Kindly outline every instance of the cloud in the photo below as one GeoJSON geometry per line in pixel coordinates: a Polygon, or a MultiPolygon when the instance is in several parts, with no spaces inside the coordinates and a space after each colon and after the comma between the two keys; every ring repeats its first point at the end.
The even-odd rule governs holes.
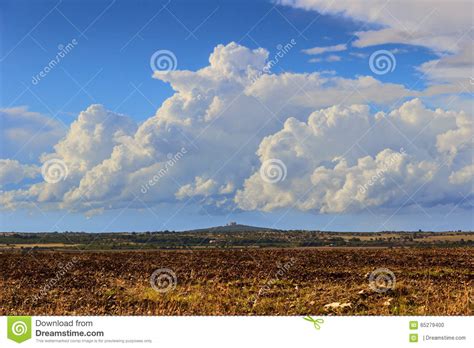
{"type": "Polygon", "coordinates": [[[279,0],[278,4],[309,10],[313,10],[328,15],[338,15],[373,24],[380,28],[355,32],[357,39],[351,45],[360,48],[386,44],[404,44],[425,47],[429,48],[442,57],[440,64],[436,69],[429,69],[439,62],[434,61],[425,64],[421,68],[431,80],[441,80],[445,82],[452,82],[454,76],[463,83],[472,74],[472,70],[465,75],[465,64],[469,58],[472,66],[472,14],[474,10],[474,3],[470,1],[455,1],[433,0],[428,2],[412,1],[358,0],[347,2],[342,2],[327,0],[279,0]],[[460,63],[463,68],[456,68],[460,63]]]}
{"type": "Polygon", "coordinates": [[[335,76],[324,76],[319,73],[285,73],[281,74],[264,75],[246,89],[246,93],[257,98],[275,111],[281,110],[285,120],[289,114],[301,119],[313,110],[338,104],[347,105],[370,102],[379,105],[385,105],[394,103],[408,97],[419,96],[420,92],[412,91],[399,84],[384,83],[370,76],[360,76],[353,79],[348,79],[335,76]]]}
{"type": "Polygon", "coordinates": [[[341,60],[341,57],[336,55],[331,55],[329,56],[325,59],[329,62],[336,62],[341,60]]]}
{"type": "Polygon", "coordinates": [[[24,162],[30,162],[34,161],[44,152],[51,151],[52,148],[66,132],[65,126],[56,120],[36,112],[29,111],[27,107],[23,106],[0,109],[0,136],[1,140],[0,149],[0,157],[7,158],[14,158],[24,162]]]}
{"type": "MultiPolygon", "coordinates": [[[[209,65],[196,71],[180,70],[157,73],[154,77],[171,85],[175,93],[161,105],[153,116],[138,125],[128,116],[118,114],[101,105],[92,105],[83,111],[51,149],[37,156],[37,167],[52,159],[62,160],[68,171],[68,177],[54,185],[37,178],[18,182],[19,187],[0,192],[0,200],[4,207],[13,209],[28,202],[33,202],[45,209],[60,209],[83,212],[89,215],[113,209],[141,209],[180,201],[199,200],[202,206],[209,205],[212,211],[224,211],[239,208],[269,210],[292,205],[304,191],[317,183],[318,197],[297,207],[303,210],[330,211],[359,208],[368,201],[371,208],[386,205],[397,192],[395,186],[387,187],[387,195],[380,186],[369,186],[357,205],[342,198],[338,204],[329,200],[333,193],[345,197],[384,166],[402,146],[406,149],[393,168],[386,169],[386,175],[400,181],[400,186],[409,192],[422,180],[429,179],[429,188],[439,195],[425,193],[420,204],[427,205],[453,201],[458,196],[448,178],[452,173],[457,190],[466,190],[456,173],[466,166],[469,152],[470,115],[460,112],[427,109],[417,98],[386,115],[382,113],[372,114],[367,104],[385,106],[419,95],[399,84],[384,83],[370,76],[358,76],[352,79],[320,73],[292,73],[270,74],[264,70],[268,59],[268,52],[262,48],[252,49],[233,43],[217,46],[209,57],[209,65]],[[259,169],[262,161],[274,158],[281,159],[288,167],[288,176],[281,184],[270,186],[259,181],[259,169]],[[353,179],[355,186],[350,189],[340,185],[353,179]],[[444,162],[448,162],[442,171],[435,168],[444,162]],[[360,139],[360,147],[349,147],[360,139]],[[413,138],[414,147],[405,141],[413,138]],[[437,192],[435,182],[443,188],[437,192]]],[[[20,160],[16,167],[25,165],[20,160]]]]}
{"type": "Polygon", "coordinates": [[[71,171],[82,173],[94,167],[110,156],[115,146],[121,143],[126,137],[134,134],[137,128],[135,122],[128,116],[117,114],[104,108],[103,105],[93,104],[84,111],[80,113],[76,121],[72,123],[68,132],[65,137],[54,146],[55,153],[47,157],[60,157],[67,163],[71,171]]]}
{"type": "Polygon", "coordinates": [[[458,54],[454,55],[445,55],[440,58],[423,63],[418,69],[421,72],[429,78],[431,85],[448,82],[453,84],[460,82],[466,86],[466,90],[468,90],[473,73],[474,61],[474,43],[470,43],[462,47],[458,54]]]}
{"type": "Polygon", "coordinates": [[[336,52],[343,51],[347,49],[347,45],[345,44],[340,44],[336,45],[323,47],[316,47],[302,50],[303,53],[310,55],[319,55],[328,52],[336,52]]]}
{"type": "Polygon", "coordinates": [[[87,179],[89,171],[111,156],[114,147],[124,141],[127,135],[135,134],[136,124],[128,117],[111,112],[99,105],[91,105],[88,109],[80,113],[77,120],[72,123],[66,135],[53,146],[54,151],[49,153],[43,153],[39,159],[42,164],[51,159],[57,159],[61,161],[69,173],[66,180],[53,184],[47,183],[42,180],[26,187],[4,193],[2,197],[3,204],[9,207],[14,206],[16,202],[33,199],[46,204],[60,204],[67,200],[68,195],[71,195],[70,190],[75,190],[76,185],[87,179]]]}
{"type": "Polygon", "coordinates": [[[451,173],[449,177],[449,182],[452,184],[457,185],[461,185],[472,182],[472,178],[474,177],[474,165],[472,164],[464,167],[457,171],[451,173]]]}
{"type": "Polygon", "coordinates": [[[366,59],[368,56],[368,54],[364,53],[356,52],[351,52],[348,54],[357,58],[364,59],[366,59]]]}
{"type": "Polygon", "coordinates": [[[243,188],[237,191],[235,201],[243,210],[259,210],[270,211],[275,209],[295,207],[300,210],[327,213],[345,213],[367,209],[388,208],[396,209],[407,206],[431,207],[437,205],[456,205],[467,195],[473,195],[471,162],[472,146],[469,133],[472,137],[472,118],[463,112],[457,112],[427,109],[420,100],[414,99],[387,114],[380,112],[371,116],[368,106],[354,105],[346,107],[336,106],[313,112],[305,123],[290,117],[279,132],[265,138],[260,145],[257,153],[262,164],[269,159],[280,159],[287,167],[287,178],[283,181],[272,184],[262,178],[258,170],[245,181],[243,188]]]}
{"type": "Polygon", "coordinates": [[[315,63],[324,61],[329,62],[334,62],[341,61],[341,57],[336,55],[329,55],[328,57],[322,58],[313,58],[308,61],[311,62],[315,63]]]}
{"type": "Polygon", "coordinates": [[[0,159],[0,187],[4,186],[8,184],[17,184],[21,182],[27,178],[35,178],[40,172],[39,167],[32,165],[23,165],[16,160],[4,159],[0,159]]]}
{"type": "Polygon", "coordinates": [[[200,177],[195,177],[195,183],[185,185],[180,188],[176,194],[177,199],[182,199],[186,197],[201,196],[208,196],[215,193],[217,187],[216,182],[212,179],[207,179],[200,177]]]}
{"type": "MultiPolygon", "coordinates": [[[[310,55],[319,55],[330,52],[338,52],[343,51],[347,49],[347,45],[345,44],[340,44],[336,45],[323,47],[314,47],[309,49],[305,49],[301,51],[304,53],[310,55]]],[[[325,61],[328,62],[336,62],[341,60],[341,57],[337,55],[332,54],[324,58],[312,58],[308,61],[314,63],[325,61]]]]}
{"type": "Polygon", "coordinates": [[[459,40],[467,41],[469,37],[463,38],[463,34],[472,27],[472,14],[473,4],[469,1],[460,1],[448,2],[441,0],[433,0],[428,2],[404,1],[397,1],[389,2],[382,0],[372,0],[368,2],[364,0],[356,0],[349,3],[326,0],[280,0],[279,4],[311,10],[315,10],[324,14],[341,15],[365,22],[379,24],[384,27],[380,29],[356,32],[358,39],[354,45],[358,47],[364,47],[386,43],[404,43],[428,47],[438,51],[457,52],[461,46],[459,40]]]}
{"type": "Polygon", "coordinates": [[[69,188],[63,195],[61,203],[62,207],[73,210],[94,210],[105,205],[112,209],[129,204],[133,207],[143,207],[141,201],[151,205],[205,193],[206,185],[194,177],[205,177],[208,183],[216,183],[216,194],[228,196],[230,184],[242,180],[248,173],[252,160],[256,160],[254,152],[260,138],[249,139],[256,126],[264,124],[270,115],[262,113],[262,105],[254,98],[244,94],[243,89],[251,83],[256,73],[265,66],[268,52],[262,49],[251,50],[233,43],[226,46],[218,45],[209,58],[210,65],[196,72],[188,71],[178,71],[156,74],[156,78],[168,82],[176,92],[157,111],[155,115],[135,129],[125,118],[117,116],[109,121],[119,128],[108,127],[103,153],[87,154],[97,146],[86,147],[105,127],[100,123],[110,112],[98,105],[86,111],[87,122],[72,128],[65,145],[56,146],[57,152],[49,157],[59,156],[63,158],[77,178],[69,180],[69,188]],[[164,170],[171,157],[181,152],[186,152],[173,165],[164,170]],[[243,157],[240,161],[230,161],[230,156],[240,149],[243,157]],[[80,144],[83,152],[75,152],[76,158],[70,150],[78,147],[77,142],[84,138],[84,143],[80,144]],[[150,181],[154,182],[142,193],[142,186],[150,181]],[[140,200],[132,204],[137,196],[140,200]],[[228,164],[219,171],[223,164],[228,164]]]}

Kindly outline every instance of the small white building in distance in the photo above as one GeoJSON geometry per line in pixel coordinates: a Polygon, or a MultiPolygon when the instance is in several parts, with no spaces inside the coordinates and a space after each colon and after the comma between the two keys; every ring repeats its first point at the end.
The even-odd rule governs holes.
{"type": "Polygon", "coordinates": [[[237,224],[237,222],[233,221],[229,221],[231,222],[227,223],[227,226],[236,226],[237,224]]]}

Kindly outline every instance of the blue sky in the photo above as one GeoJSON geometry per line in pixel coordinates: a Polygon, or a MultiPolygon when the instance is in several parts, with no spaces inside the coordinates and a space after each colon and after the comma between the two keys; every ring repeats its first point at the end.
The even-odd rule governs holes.
{"type": "MultiPolygon", "coordinates": [[[[51,131],[60,141],[79,114],[93,104],[100,104],[115,114],[122,114],[139,128],[153,117],[167,121],[171,116],[159,116],[181,105],[157,112],[176,93],[186,96],[195,92],[180,90],[180,83],[191,86],[195,83],[189,76],[154,77],[149,58],[158,50],[169,50],[176,56],[176,71],[197,71],[210,65],[210,56],[218,45],[224,45],[230,54],[236,54],[227,45],[233,42],[249,51],[249,63],[259,65],[257,49],[264,48],[271,59],[291,39],[295,44],[271,70],[271,74],[281,77],[286,74],[311,81],[310,74],[328,77],[327,88],[354,90],[357,97],[353,104],[368,104],[373,117],[379,111],[389,113],[417,96],[421,101],[420,113],[438,107],[472,115],[471,86],[465,81],[466,75],[454,73],[452,67],[465,71],[467,65],[451,63],[449,56],[465,58],[462,43],[472,44],[471,34],[452,38],[452,43],[460,41],[459,47],[423,42],[424,26],[410,30],[412,19],[399,14],[397,6],[390,7],[390,16],[400,16],[395,23],[402,23],[402,29],[385,17],[367,20],[358,8],[348,9],[343,16],[339,9],[324,11],[320,8],[322,0],[313,3],[256,1],[18,1],[1,0],[0,4],[1,18],[1,108],[5,113],[2,120],[5,130],[27,128],[32,124],[14,124],[11,114],[34,112],[40,123],[55,120],[57,129],[51,131]],[[376,50],[388,50],[397,59],[394,73],[374,74],[368,63],[370,55],[376,50]],[[31,81],[57,54],[59,45],[65,46],[73,40],[78,43],[38,84],[31,81]],[[408,39],[398,40],[391,34],[381,39],[366,38],[360,32],[371,33],[386,30],[409,30],[408,39]],[[365,83],[353,82],[360,77],[368,77],[380,84],[380,93],[364,90],[365,83]],[[345,45],[346,49],[314,55],[305,53],[309,48],[345,45]],[[438,70],[423,64],[441,60],[438,70]],[[21,106],[23,111],[10,111],[21,106]]],[[[326,198],[327,204],[314,203],[314,207],[306,209],[290,194],[298,191],[297,177],[304,177],[332,159],[317,160],[310,169],[284,161],[289,174],[282,188],[272,193],[251,177],[268,158],[256,151],[264,147],[263,138],[270,135],[277,141],[284,132],[283,125],[290,116],[306,123],[311,112],[345,102],[312,104],[313,94],[324,99],[326,90],[307,90],[308,102],[285,107],[277,116],[281,122],[262,129],[259,141],[240,152],[242,175],[233,175],[233,169],[212,172],[186,164],[190,177],[176,173],[175,184],[186,187],[181,194],[177,192],[160,200],[144,199],[140,204],[128,206],[120,187],[88,205],[88,198],[64,207],[58,196],[79,185],[87,170],[74,178],[69,187],[53,190],[48,185],[46,199],[30,188],[42,180],[37,174],[43,162],[61,153],[46,141],[35,149],[33,143],[24,145],[20,139],[4,140],[0,158],[18,162],[21,180],[11,180],[2,186],[5,197],[0,230],[83,230],[87,231],[181,229],[218,225],[233,219],[246,224],[280,227],[336,230],[425,229],[472,229],[472,192],[463,191],[472,180],[466,153],[473,150],[461,144],[446,173],[424,185],[397,181],[401,174],[387,170],[396,188],[389,188],[385,183],[374,191],[373,201],[366,197],[362,208],[347,204],[337,204],[326,198]],[[434,190],[459,172],[461,184],[427,199],[428,192],[416,197],[420,186],[434,190]],[[378,197],[396,189],[407,198],[394,205],[390,204],[391,199],[378,197]],[[252,199],[260,189],[266,192],[261,201],[245,206],[237,197],[252,199]],[[220,195],[218,186],[232,185],[233,192],[220,195]]],[[[427,155],[434,164],[443,164],[438,145],[427,140],[456,129],[447,128],[422,140],[412,147],[395,132],[392,141],[362,149],[373,158],[385,148],[397,151],[400,144],[408,148],[418,168],[424,168],[428,158],[418,154],[419,147],[432,146],[427,155]]],[[[213,155],[203,149],[221,147],[219,143],[192,144],[199,131],[184,127],[172,136],[180,137],[192,155],[205,161],[213,155]]],[[[280,82],[274,82],[272,86],[256,93],[264,109],[278,110],[272,99],[280,82]]],[[[290,151],[280,143],[266,151],[274,156],[280,150],[283,157],[290,151]]],[[[224,52],[219,62],[229,59],[230,65],[237,66],[241,58],[231,59],[224,52]]],[[[469,3],[459,1],[452,5],[464,13],[469,3]]],[[[443,27],[443,8],[439,4],[436,21],[443,27]]],[[[148,162],[132,169],[134,174],[153,163],[148,162]]],[[[220,83],[206,92],[219,95],[220,83]]],[[[432,34],[445,38],[451,34],[441,30],[432,34]]],[[[246,111],[248,101],[238,99],[242,109],[246,111]]],[[[235,78],[231,75],[215,77],[224,81],[235,78]]],[[[430,31],[431,17],[426,18],[426,31],[430,31]]],[[[347,160],[353,166],[361,154],[347,160]]],[[[127,127],[127,135],[134,135],[127,121],[127,127]]],[[[230,152],[222,158],[234,157],[236,152],[230,152]]],[[[160,149],[154,148],[158,163],[160,149]]],[[[345,129],[337,136],[344,140],[345,129]]],[[[165,125],[179,124],[174,119],[165,125]]],[[[215,127],[210,123],[202,129],[215,127]]]]}
{"type": "MultiPolygon", "coordinates": [[[[216,45],[235,41],[251,48],[263,47],[274,53],[278,45],[296,39],[299,50],[316,46],[326,46],[354,40],[354,31],[375,26],[346,18],[323,16],[311,24],[318,15],[312,12],[282,6],[272,10],[273,3],[261,1],[209,1],[199,2],[189,1],[171,2],[167,7],[173,14],[161,9],[168,1],[141,1],[139,6],[130,1],[64,1],[57,6],[61,13],[55,10],[2,62],[2,75],[5,88],[2,93],[3,105],[27,105],[33,110],[45,113],[55,112],[66,122],[70,122],[88,103],[99,102],[118,111],[142,120],[152,115],[163,100],[171,95],[170,87],[152,79],[149,58],[158,48],[170,49],[177,56],[180,69],[196,70],[207,65],[210,53],[216,45]],[[41,70],[57,52],[58,45],[70,42],[74,37],[79,43],[73,54],[64,59],[60,66],[49,74],[34,91],[45,103],[40,102],[31,92],[16,99],[31,82],[33,76],[41,70]],[[68,73],[82,86],[98,73],[97,77],[85,88],[90,93],[81,92],[62,109],[64,105],[77,91],[77,86],[68,73]],[[131,83],[139,87],[155,106],[145,101],[139,93],[135,93],[126,103],[121,103],[134,89],[131,83]],[[96,17],[109,7],[101,17],[96,17]],[[191,37],[188,30],[196,32],[191,37]]],[[[47,1],[30,2],[24,1],[3,1],[3,33],[2,42],[3,52],[7,53],[44,17],[56,6],[57,2],[47,1]]],[[[366,60],[348,56],[347,51],[340,54],[349,60],[334,63],[322,62],[318,64],[309,62],[308,56],[300,52],[294,52],[286,57],[277,68],[285,71],[306,72],[337,69],[338,75],[346,77],[371,74],[366,60]]],[[[415,84],[418,79],[414,72],[414,67],[434,57],[427,49],[406,47],[407,52],[399,56],[397,74],[381,78],[406,85],[415,84]]],[[[367,54],[372,49],[366,48],[353,51],[367,54]]],[[[395,44],[386,44],[385,48],[402,47],[395,44]]],[[[418,88],[425,84],[422,80],[418,88]]]]}

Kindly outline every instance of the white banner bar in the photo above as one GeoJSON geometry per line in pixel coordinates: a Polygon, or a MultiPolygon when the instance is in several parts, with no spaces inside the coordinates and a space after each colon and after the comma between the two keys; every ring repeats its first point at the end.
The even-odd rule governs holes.
{"type": "Polygon", "coordinates": [[[208,348],[253,347],[415,347],[425,346],[436,347],[473,347],[473,317],[330,317],[313,316],[309,317],[126,317],[86,317],[36,316],[32,317],[0,317],[1,330],[0,347],[18,347],[18,342],[23,347],[58,347],[83,345],[89,347],[122,347],[126,346],[171,347],[204,347],[208,348]]]}

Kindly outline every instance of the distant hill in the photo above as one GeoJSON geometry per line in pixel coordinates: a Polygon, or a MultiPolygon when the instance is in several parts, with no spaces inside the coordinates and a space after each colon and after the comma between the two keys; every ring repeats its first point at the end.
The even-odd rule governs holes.
{"type": "Polygon", "coordinates": [[[9,232],[0,234],[0,254],[6,250],[11,251],[28,252],[28,250],[42,250],[67,249],[72,251],[85,250],[141,250],[164,249],[253,248],[272,247],[276,248],[297,247],[445,247],[474,247],[474,232],[350,232],[307,231],[303,230],[282,230],[231,223],[227,225],[179,232],[172,231],[124,232],[95,233],[75,232],[57,233],[51,232],[21,233],[9,232]]]}
{"type": "Polygon", "coordinates": [[[280,230],[269,228],[252,226],[240,224],[227,224],[227,225],[211,227],[207,228],[198,229],[183,231],[184,233],[207,232],[223,233],[228,232],[258,232],[269,231],[274,232],[280,230]]]}

